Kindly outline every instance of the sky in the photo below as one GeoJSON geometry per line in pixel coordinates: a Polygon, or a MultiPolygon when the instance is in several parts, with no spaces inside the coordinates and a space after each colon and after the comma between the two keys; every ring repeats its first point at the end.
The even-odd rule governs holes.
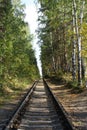
{"type": "Polygon", "coordinates": [[[35,31],[36,29],[37,31],[38,25],[37,19],[38,19],[37,9],[34,1],[36,0],[21,0],[22,3],[26,5],[25,12],[26,15],[25,20],[26,21],[29,23],[30,30],[31,34],[33,34],[34,35],[33,44],[32,43],[34,50],[35,48],[35,53],[37,61],[37,63],[40,73],[40,75],[42,75],[42,71],[40,57],[40,49],[37,43],[38,39],[37,40],[37,35],[35,31]]]}

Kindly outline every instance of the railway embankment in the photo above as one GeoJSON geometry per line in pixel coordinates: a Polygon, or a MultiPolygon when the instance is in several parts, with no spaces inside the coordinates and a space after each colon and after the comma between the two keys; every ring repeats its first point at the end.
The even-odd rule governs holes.
{"type": "MultiPolygon", "coordinates": [[[[87,94],[87,90],[86,88],[83,92],[79,93],[75,93],[72,89],[68,88],[65,87],[65,84],[61,83],[54,83],[48,82],[48,84],[50,87],[56,98],[60,103],[61,101],[61,103],[66,111],[66,113],[72,122],[76,129],[77,130],[87,130],[87,96],[86,98],[87,94]]],[[[11,114],[14,110],[20,101],[23,96],[26,92],[26,90],[25,90],[23,91],[22,91],[15,96],[15,98],[14,98],[13,98],[6,103],[6,102],[2,104],[2,106],[0,108],[0,121],[6,120],[11,114]]],[[[14,97],[14,93],[13,96],[14,97]]]]}
{"type": "Polygon", "coordinates": [[[57,100],[59,100],[65,109],[66,111],[66,113],[72,122],[76,129],[77,130],[87,130],[87,88],[85,88],[82,92],[78,93],[71,88],[67,88],[64,83],[52,83],[48,82],[49,86],[51,87],[52,91],[54,94],[57,100]]]}

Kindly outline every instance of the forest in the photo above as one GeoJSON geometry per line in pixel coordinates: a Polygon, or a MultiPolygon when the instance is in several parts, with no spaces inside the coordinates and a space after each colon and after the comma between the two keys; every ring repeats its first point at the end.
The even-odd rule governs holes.
{"type": "MultiPolygon", "coordinates": [[[[0,0],[0,130],[29,130],[27,129],[36,130],[55,130],[63,129],[70,130],[87,130],[87,67],[87,0],[0,0]],[[26,20],[26,16],[28,16],[28,20],[35,19],[38,15],[37,22],[39,27],[35,30],[35,34],[32,34],[31,27],[32,25],[26,20]],[[40,60],[38,65],[38,58],[35,52],[40,50],[40,60]],[[34,15],[34,10],[29,6],[36,7],[37,14],[34,15]],[[36,41],[36,45],[39,46],[39,49],[35,48],[34,50],[34,38],[36,41]],[[27,13],[31,13],[31,15],[27,15],[27,13]]],[[[34,24],[32,23],[34,28],[34,24]]]]}
{"type": "Polygon", "coordinates": [[[38,31],[37,30],[39,40],[38,42],[41,48],[41,57],[43,76],[46,77],[56,77],[61,79],[61,77],[64,77],[66,81],[67,77],[68,77],[68,82],[70,79],[70,83],[71,82],[79,87],[84,86],[87,79],[87,53],[87,0],[38,0],[40,7],[38,11],[38,20],[39,24],[38,31]]]}
{"type": "Polygon", "coordinates": [[[9,87],[17,85],[18,82],[21,82],[21,84],[26,81],[30,82],[35,80],[35,79],[39,78],[39,71],[38,69],[34,51],[32,48],[32,43],[33,35],[31,35],[28,23],[24,21],[25,15],[24,11],[25,7],[26,6],[21,3],[21,0],[0,0],[0,90],[7,86],[9,87]]]}
{"type": "MultiPolygon", "coordinates": [[[[68,80],[76,85],[80,87],[85,85],[86,80],[87,76],[87,52],[86,54],[87,48],[87,13],[87,1],[85,0],[81,1],[81,0],[46,0],[39,0],[36,2],[40,5],[38,9],[38,28],[37,32],[38,36],[38,43],[41,49],[41,57],[40,55],[42,65],[42,69],[43,77],[57,77],[55,78],[60,79],[64,78],[64,80],[68,80]]],[[[21,3],[21,0],[0,0],[0,88],[3,88],[3,86],[12,86],[17,82],[26,80],[31,81],[40,77],[34,50],[32,48],[32,44],[33,36],[30,32],[29,26],[27,22],[25,22],[25,15],[24,8],[25,10],[25,5],[21,3]]]]}

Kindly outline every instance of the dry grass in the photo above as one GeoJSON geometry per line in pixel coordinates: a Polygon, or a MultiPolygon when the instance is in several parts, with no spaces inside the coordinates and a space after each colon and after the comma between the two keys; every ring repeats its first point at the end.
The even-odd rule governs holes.
{"type": "Polygon", "coordinates": [[[0,107],[6,102],[10,102],[15,99],[16,99],[18,95],[19,95],[26,89],[27,89],[28,86],[32,86],[30,85],[29,84],[27,81],[14,79],[13,81],[12,79],[8,86],[6,84],[2,87],[4,88],[0,88],[0,107]]]}

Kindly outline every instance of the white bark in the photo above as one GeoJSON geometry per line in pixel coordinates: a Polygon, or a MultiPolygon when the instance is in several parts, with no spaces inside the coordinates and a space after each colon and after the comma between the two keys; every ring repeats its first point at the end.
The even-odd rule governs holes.
{"type": "Polygon", "coordinates": [[[72,73],[73,81],[77,80],[76,79],[76,35],[75,37],[76,33],[75,28],[75,23],[74,10],[72,6],[72,28],[73,32],[72,41],[72,49],[73,47],[72,56],[72,73]]]}
{"type": "Polygon", "coordinates": [[[78,83],[81,87],[82,83],[82,74],[81,61],[81,36],[79,31],[78,24],[77,11],[76,2],[77,1],[73,0],[73,8],[74,12],[75,24],[76,33],[77,39],[77,45],[78,49],[77,47],[78,51],[78,83]]]}

